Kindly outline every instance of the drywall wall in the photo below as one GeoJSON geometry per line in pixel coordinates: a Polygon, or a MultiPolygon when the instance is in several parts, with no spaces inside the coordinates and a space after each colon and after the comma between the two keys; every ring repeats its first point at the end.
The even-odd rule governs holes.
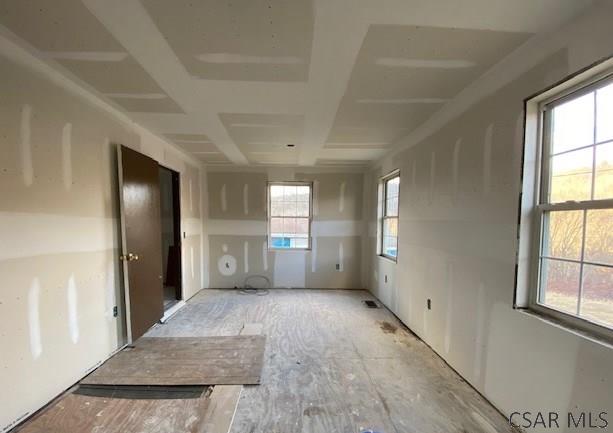
{"type": "Polygon", "coordinates": [[[208,217],[204,224],[208,234],[209,286],[215,288],[243,287],[247,276],[260,275],[267,277],[273,287],[340,288],[363,288],[360,268],[362,259],[361,249],[364,230],[362,214],[363,184],[363,173],[354,169],[312,168],[246,168],[234,169],[209,166],[206,178],[208,217]],[[294,181],[313,182],[313,203],[312,248],[307,251],[291,251],[269,250],[267,244],[267,181],[294,181]]]}
{"type": "Polygon", "coordinates": [[[553,33],[530,41],[509,59],[461,95],[455,103],[406,141],[403,149],[388,156],[367,176],[368,226],[369,288],[418,335],[507,416],[514,411],[557,411],[565,421],[569,411],[613,412],[613,349],[513,309],[513,304],[523,127],[523,99],[604,57],[611,55],[613,3],[600,3],[580,18],[553,33]],[[401,170],[398,264],[375,255],[377,182],[380,176],[396,168],[401,170]],[[432,310],[425,308],[428,299],[432,300],[432,310]]]}
{"type": "Polygon", "coordinates": [[[116,165],[116,142],[143,152],[182,174],[182,223],[184,233],[184,294],[189,297],[202,287],[201,274],[200,170],[198,163],[147,131],[97,106],[47,78],[40,69],[35,72],[28,63],[29,55],[16,49],[7,54],[2,40],[0,55],[0,236],[0,388],[8,391],[0,400],[0,431],[6,430],[38,409],[76,381],[124,343],[125,335],[119,267],[118,219],[116,165]],[[119,307],[120,317],[113,317],[114,306],[119,307]]]}

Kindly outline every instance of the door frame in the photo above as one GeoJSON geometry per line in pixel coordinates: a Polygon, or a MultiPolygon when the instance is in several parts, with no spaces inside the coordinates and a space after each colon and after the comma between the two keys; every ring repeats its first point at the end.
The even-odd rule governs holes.
{"type": "MultiPolygon", "coordinates": [[[[118,204],[120,232],[120,239],[121,245],[120,256],[127,253],[127,246],[126,229],[123,193],[122,189],[123,183],[123,175],[122,144],[116,144],[118,180],[118,204]]],[[[130,289],[128,269],[128,262],[124,260],[119,259],[121,274],[121,279],[123,282],[124,311],[126,334],[126,345],[133,343],[131,320],[130,293],[130,289]]]]}
{"type": "Polygon", "coordinates": [[[178,302],[184,301],[183,280],[182,234],[181,219],[181,173],[169,167],[158,162],[159,167],[168,171],[172,174],[173,208],[173,227],[175,234],[175,245],[177,245],[179,250],[178,255],[179,287],[177,289],[179,293],[178,302]]]}

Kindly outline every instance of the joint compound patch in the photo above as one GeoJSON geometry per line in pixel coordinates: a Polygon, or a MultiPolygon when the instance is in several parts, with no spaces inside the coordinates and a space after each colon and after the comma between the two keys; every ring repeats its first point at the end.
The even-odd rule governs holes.
{"type": "Polygon", "coordinates": [[[231,256],[232,255],[224,254],[218,261],[218,269],[221,274],[225,276],[230,276],[235,274],[237,267],[237,263],[235,257],[231,256]]]}

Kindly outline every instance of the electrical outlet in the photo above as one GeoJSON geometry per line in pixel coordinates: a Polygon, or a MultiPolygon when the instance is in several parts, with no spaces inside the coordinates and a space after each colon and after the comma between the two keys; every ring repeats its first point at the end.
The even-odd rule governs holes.
{"type": "Polygon", "coordinates": [[[430,310],[431,310],[431,299],[427,299],[427,309],[430,310]]]}
{"type": "Polygon", "coordinates": [[[118,308],[119,307],[115,306],[113,308],[113,317],[117,317],[118,315],[118,308]]]}

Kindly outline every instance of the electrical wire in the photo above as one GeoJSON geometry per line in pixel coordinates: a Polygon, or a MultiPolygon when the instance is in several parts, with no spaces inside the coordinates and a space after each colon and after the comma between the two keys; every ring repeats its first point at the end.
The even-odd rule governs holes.
{"type": "Polygon", "coordinates": [[[252,275],[246,277],[243,284],[243,288],[238,289],[240,294],[262,296],[268,295],[271,287],[271,282],[269,278],[263,275],[252,275]],[[260,285],[253,282],[255,280],[260,279],[264,287],[260,287],[260,285]]]}

